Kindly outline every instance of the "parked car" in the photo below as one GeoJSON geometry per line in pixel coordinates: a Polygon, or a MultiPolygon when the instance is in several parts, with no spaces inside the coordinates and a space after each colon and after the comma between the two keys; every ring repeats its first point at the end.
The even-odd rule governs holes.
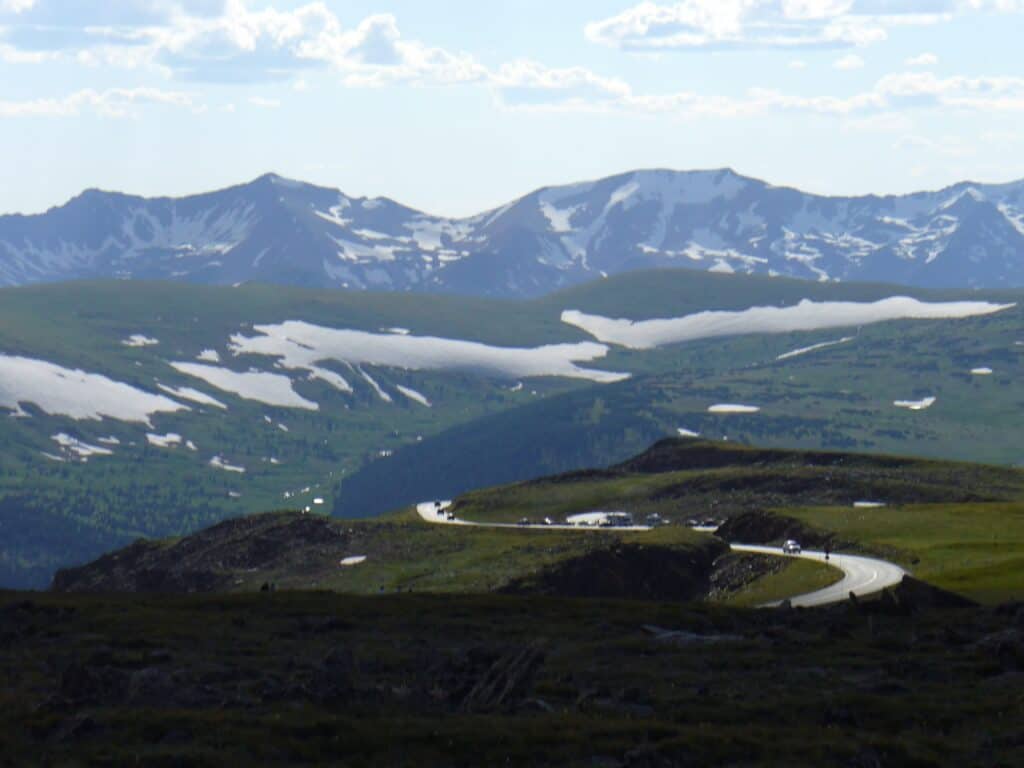
{"type": "Polygon", "coordinates": [[[456,518],[455,514],[452,512],[448,512],[445,514],[445,518],[450,521],[454,521],[456,518]]]}
{"type": "Polygon", "coordinates": [[[529,519],[525,518],[521,518],[517,523],[518,526],[528,526],[531,524],[530,523],[529,519]]]}
{"type": "Polygon", "coordinates": [[[785,554],[799,554],[802,550],[801,546],[796,540],[787,540],[783,545],[782,549],[785,554]]]}
{"type": "Polygon", "coordinates": [[[543,520],[543,524],[548,526],[553,525],[554,525],[554,521],[549,517],[545,517],[543,520]]]}

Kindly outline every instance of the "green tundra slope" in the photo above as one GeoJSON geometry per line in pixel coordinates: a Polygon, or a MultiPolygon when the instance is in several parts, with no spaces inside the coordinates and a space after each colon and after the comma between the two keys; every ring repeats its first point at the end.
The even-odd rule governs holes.
{"type": "Polygon", "coordinates": [[[0,567],[0,585],[43,585],[58,566],[74,564],[140,536],[181,535],[222,519],[283,506],[313,506],[317,497],[341,516],[366,517],[427,497],[623,459],[680,428],[768,445],[853,448],[1017,464],[1022,458],[1017,444],[1022,316],[1018,295],[936,294],[888,287],[823,284],[678,272],[627,274],[526,303],[446,297],[327,292],[249,285],[233,289],[152,283],[78,283],[0,291],[0,567]],[[873,302],[899,294],[934,302],[961,299],[1018,305],[987,316],[953,320],[900,320],[857,328],[713,338],[643,350],[604,343],[560,319],[564,310],[639,320],[766,305],[791,307],[801,300],[873,302]],[[163,398],[178,410],[125,417],[117,409],[132,399],[71,387],[74,408],[40,404],[83,371],[133,388],[132,397],[163,398]],[[323,350],[304,336],[310,328],[363,332],[331,343],[360,346],[359,356],[294,360],[323,350]],[[717,403],[752,403],[762,408],[755,414],[712,414],[707,409],[717,403]],[[779,361],[782,353],[847,336],[853,341],[779,361]],[[893,408],[893,400],[939,398],[927,411],[893,408]],[[238,382],[247,376],[264,388],[256,397],[238,382]],[[214,381],[210,366],[236,378],[214,381]],[[108,411],[86,419],[74,409],[108,411]],[[994,371],[986,377],[969,373],[982,365],[994,371]]]}

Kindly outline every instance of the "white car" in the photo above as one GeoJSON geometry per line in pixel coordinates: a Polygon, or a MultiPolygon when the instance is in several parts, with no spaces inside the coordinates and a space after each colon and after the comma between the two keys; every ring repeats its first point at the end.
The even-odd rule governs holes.
{"type": "Polygon", "coordinates": [[[801,546],[796,540],[787,540],[783,545],[782,549],[784,554],[799,554],[802,550],[801,546]]]}

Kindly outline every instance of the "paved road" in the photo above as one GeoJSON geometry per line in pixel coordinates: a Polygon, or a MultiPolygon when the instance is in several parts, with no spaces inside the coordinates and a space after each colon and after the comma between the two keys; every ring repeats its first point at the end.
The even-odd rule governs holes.
{"type": "MultiPolygon", "coordinates": [[[[844,575],[842,580],[824,589],[790,598],[792,606],[811,607],[847,600],[851,592],[859,596],[873,593],[898,584],[906,573],[902,568],[886,561],[860,556],[832,553],[828,564],[841,569],[844,575]]],[[[417,504],[417,512],[427,523],[498,528],[587,531],[594,528],[566,524],[544,525],[539,524],[523,525],[508,523],[480,523],[455,519],[450,520],[444,515],[437,515],[438,508],[433,501],[417,504]]],[[[796,555],[785,555],[780,548],[767,546],[732,544],[733,551],[784,557],[795,557],[825,563],[826,559],[824,552],[806,551],[796,555]]],[[[617,528],[613,530],[651,530],[646,526],[635,526],[628,528],[617,528]]],[[[442,501],[439,509],[445,513],[451,505],[451,501],[442,501]]],[[[700,531],[713,532],[714,528],[695,528],[700,531]]]]}
{"type": "MultiPolygon", "coordinates": [[[[851,592],[859,596],[873,593],[900,583],[906,571],[896,565],[882,560],[833,552],[827,562],[843,571],[845,577],[835,584],[818,591],[790,598],[791,605],[805,607],[818,606],[842,601],[848,599],[851,592]]],[[[796,555],[785,555],[780,548],[755,545],[742,545],[735,544],[731,547],[735,551],[789,557],[797,557],[822,563],[826,562],[825,553],[816,551],[806,551],[796,555]]]]}

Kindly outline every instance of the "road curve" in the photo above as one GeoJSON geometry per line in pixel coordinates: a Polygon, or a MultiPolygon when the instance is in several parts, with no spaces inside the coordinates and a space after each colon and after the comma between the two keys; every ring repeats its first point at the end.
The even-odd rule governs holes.
{"type": "Polygon", "coordinates": [[[860,596],[874,593],[899,584],[906,572],[897,565],[879,559],[833,552],[827,561],[825,552],[805,551],[795,555],[784,554],[780,548],[765,546],[732,544],[732,551],[788,557],[796,557],[828,564],[841,570],[844,575],[843,579],[824,589],[790,598],[790,603],[794,606],[809,607],[830,604],[848,599],[850,593],[860,596]]]}
{"type": "MultiPolygon", "coordinates": [[[[757,545],[731,544],[732,551],[783,557],[795,557],[828,564],[841,570],[845,576],[839,581],[824,589],[788,598],[794,607],[812,607],[845,601],[851,593],[860,596],[874,593],[900,583],[906,572],[899,566],[879,559],[833,552],[827,560],[824,552],[814,551],[805,551],[798,554],[784,554],[781,548],[757,545]]],[[[426,522],[436,524],[497,528],[586,531],[593,531],[593,527],[584,527],[565,524],[542,525],[538,524],[522,525],[510,523],[482,523],[453,519],[438,514],[438,510],[445,513],[451,505],[451,501],[442,501],[438,507],[435,502],[424,502],[416,505],[417,514],[426,522]]],[[[628,528],[615,528],[616,531],[630,530],[637,531],[651,530],[646,526],[635,526],[628,528]]],[[[709,528],[696,528],[705,532],[714,532],[709,528]]]]}

